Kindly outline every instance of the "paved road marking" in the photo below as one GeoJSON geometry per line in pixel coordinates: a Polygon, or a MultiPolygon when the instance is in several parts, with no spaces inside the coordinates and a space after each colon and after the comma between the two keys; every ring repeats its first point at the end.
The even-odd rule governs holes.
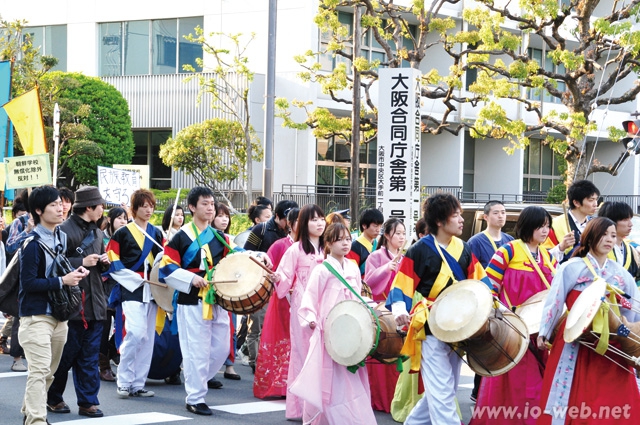
{"type": "Polygon", "coordinates": [[[472,383],[468,384],[459,384],[458,387],[461,388],[467,388],[472,389],[474,388],[474,384],[472,383]]]}
{"type": "Polygon", "coordinates": [[[285,400],[275,400],[273,401],[265,401],[245,403],[225,405],[209,406],[212,410],[217,410],[240,415],[261,413],[281,411],[285,411],[286,407],[285,400]]]}
{"type": "Polygon", "coordinates": [[[100,418],[91,418],[59,422],[55,424],[82,425],[101,425],[111,424],[126,425],[140,425],[187,420],[192,420],[193,418],[156,412],[145,412],[145,413],[118,415],[112,416],[107,416],[100,418]]]}
{"type": "Polygon", "coordinates": [[[27,377],[27,372],[6,372],[4,373],[0,373],[0,378],[4,378],[21,377],[27,377]]]}

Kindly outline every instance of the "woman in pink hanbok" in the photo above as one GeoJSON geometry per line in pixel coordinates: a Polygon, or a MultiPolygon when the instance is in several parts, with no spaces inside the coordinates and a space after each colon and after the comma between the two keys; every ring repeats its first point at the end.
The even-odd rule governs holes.
{"type": "MultiPolygon", "coordinates": [[[[351,236],[345,224],[338,223],[329,225],[325,237],[325,246],[329,253],[324,264],[317,267],[312,272],[302,298],[297,320],[301,326],[312,332],[309,349],[303,367],[298,376],[291,386],[290,391],[304,400],[304,409],[303,424],[324,425],[377,425],[371,404],[368,377],[366,371],[360,367],[354,374],[344,366],[337,363],[330,357],[324,346],[323,326],[330,311],[338,303],[345,300],[359,300],[352,291],[359,294],[362,288],[359,268],[351,261],[345,258],[351,247],[351,236]],[[352,290],[344,284],[351,286],[352,290]]],[[[291,322],[297,321],[292,317],[291,322]]]]}
{"type": "MultiPolygon", "coordinates": [[[[275,294],[270,299],[264,319],[256,365],[253,388],[254,396],[261,399],[269,397],[286,397],[287,379],[289,364],[289,357],[291,348],[290,341],[290,318],[289,303],[286,298],[281,299],[275,294]]],[[[292,208],[286,216],[288,225],[291,229],[291,233],[284,238],[277,240],[269,249],[267,254],[273,263],[273,268],[277,269],[285,252],[294,242],[297,232],[299,208],[292,208]]]]}
{"type": "MultiPolygon", "coordinates": [[[[324,260],[322,235],[326,226],[322,209],[316,205],[310,204],[301,208],[298,220],[298,231],[296,241],[285,253],[274,275],[277,296],[281,299],[285,298],[289,301],[291,316],[296,317],[305,288],[312,270],[324,260]]],[[[287,383],[288,388],[300,372],[309,347],[309,341],[311,333],[308,327],[302,327],[297,320],[290,320],[290,339],[291,345],[287,383]]],[[[302,400],[287,391],[286,406],[286,419],[302,418],[303,406],[302,400]]]]}
{"type": "MultiPolygon", "coordinates": [[[[383,234],[376,250],[370,254],[366,261],[364,281],[371,287],[374,301],[385,302],[402,257],[401,250],[406,240],[406,230],[404,225],[398,218],[390,218],[383,225],[383,234]]],[[[371,388],[372,407],[376,410],[390,412],[392,402],[399,373],[394,365],[385,365],[374,359],[369,359],[367,366],[371,388]]]]}

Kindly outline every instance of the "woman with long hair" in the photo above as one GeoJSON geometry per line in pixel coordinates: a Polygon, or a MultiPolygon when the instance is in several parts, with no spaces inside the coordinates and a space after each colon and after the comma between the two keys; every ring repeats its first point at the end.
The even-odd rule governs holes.
{"type": "Polygon", "coordinates": [[[310,347],[307,351],[304,364],[298,376],[291,385],[291,392],[304,400],[303,424],[352,425],[375,425],[377,422],[371,406],[369,384],[366,371],[361,368],[352,372],[346,367],[335,362],[326,350],[324,342],[325,332],[324,326],[328,315],[336,304],[346,300],[360,301],[361,283],[360,271],[357,265],[345,257],[351,247],[351,236],[347,227],[343,223],[330,224],[325,235],[326,260],[312,271],[305,289],[297,315],[292,322],[296,321],[305,329],[311,332],[310,347]]]}
{"type": "Polygon", "coordinates": [[[179,231],[182,226],[184,222],[184,213],[183,209],[179,204],[175,208],[175,214],[173,213],[174,209],[173,203],[165,210],[162,221],[162,232],[166,242],[167,242],[179,231]],[[172,222],[172,214],[174,217],[172,222]]]}
{"type": "MultiPolygon", "coordinates": [[[[290,305],[287,299],[272,296],[269,302],[265,316],[256,363],[253,390],[254,396],[258,398],[275,397],[282,397],[286,396],[288,370],[289,366],[289,357],[291,348],[290,337],[290,305]]],[[[269,249],[267,254],[272,261],[275,269],[277,269],[286,250],[292,245],[297,237],[299,208],[292,208],[287,215],[287,223],[292,232],[284,238],[277,240],[269,249]]]]}
{"type": "MultiPolygon", "coordinates": [[[[563,338],[566,322],[563,317],[563,307],[565,303],[570,312],[579,296],[597,280],[604,279],[607,285],[606,300],[617,299],[609,304],[610,308],[629,322],[640,321],[640,316],[637,312],[640,293],[631,275],[618,262],[606,258],[616,243],[616,227],[613,221],[603,216],[590,220],[581,236],[580,243],[572,258],[560,266],[552,282],[550,292],[545,302],[538,339],[538,348],[545,349],[556,326],[557,330],[544,375],[540,407],[542,414],[536,424],[571,424],[592,425],[640,424],[640,396],[633,371],[620,356],[608,349],[603,356],[578,342],[566,343],[563,338]],[[623,294],[630,297],[629,301],[624,297],[615,294],[623,294]]],[[[609,346],[618,346],[617,342],[609,340],[609,346]]],[[[610,333],[614,334],[619,330],[611,329],[610,333]]]]}
{"type": "MultiPolygon", "coordinates": [[[[406,229],[402,221],[397,218],[390,218],[383,225],[383,233],[375,251],[368,256],[365,265],[365,282],[370,286],[375,302],[385,302],[402,258],[402,249],[406,241],[406,229]]],[[[392,402],[399,373],[395,367],[383,364],[376,360],[371,360],[367,367],[371,389],[371,399],[373,409],[386,412],[390,412],[392,402]]]]}
{"type": "MultiPolygon", "coordinates": [[[[537,206],[529,206],[522,210],[515,227],[516,239],[509,242],[498,249],[489,262],[486,271],[500,299],[510,310],[524,303],[534,295],[549,288],[558,263],[545,248],[540,245],[547,239],[552,220],[550,215],[544,208],[537,206]]],[[[547,359],[547,350],[537,350],[535,336],[530,337],[530,348],[516,366],[506,373],[495,377],[486,377],[482,379],[477,399],[476,412],[495,407],[503,406],[524,411],[527,406],[534,406],[539,403],[542,381],[542,375],[547,359]]],[[[536,418],[524,415],[519,418],[503,416],[492,418],[476,415],[470,423],[474,425],[486,424],[509,425],[535,425],[536,418]]]]}
{"type": "MultiPolygon", "coordinates": [[[[295,241],[286,251],[274,275],[274,279],[277,285],[276,290],[278,298],[289,300],[291,312],[297,312],[310,274],[314,268],[324,260],[323,243],[323,235],[326,224],[323,211],[320,207],[314,204],[302,206],[298,218],[298,230],[295,241]]],[[[287,384],[290,385],[299,373],[301,369],[308,351],[311,333],[308,327],[302,327],[297,320],[290,320],[290,339],[291,345],[287,384]]],[[[287,394],[286,405],[286,415],[287,419],[301,418],[303,410],[303,401],[292,394],[287,394]]]]}

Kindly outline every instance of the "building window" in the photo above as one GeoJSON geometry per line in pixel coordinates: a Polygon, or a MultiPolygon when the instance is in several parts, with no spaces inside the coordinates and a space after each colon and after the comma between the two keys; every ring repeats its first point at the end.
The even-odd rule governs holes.
{"type": "MultiPolygon", "coordinates": [[[[566,67],[562,64],[555,65],[549,55],[543,55],[543,49],[528,48],[528,56],[538,62],[546,71],[561,74],[566,74],[566,67]]],[[[546,89],[528,89],[528,99],[560,104],[562,99],[550,95],[546,89]]],[[[557,89],[562,92],[564,92],[566,88],[566,84],[562,81],[557,81],[557,89]]]]}
{"type": "MultiPolygon", "coordinates": [[[[316,182],[317,186],[344,186],[347,194],[350,182],[351,160],[351,143],[335,137],[327,139],[317,139],[316,182]]],[[[361,187],[375,187],[376,181],[376,166],[377,142],[375,139],[365,144],[362,144],[360,148],[360,173],[359,178],[361,187]]]]}
{"type": "Polygon", "coordinates": [[[67,25],[56,25],[51,26],[27,27],[23,29],[23,38],[28,36],[33,46],[40,49],[40,55],[52,56],[58,59],[58,64],[51,69],[66,72],[67,68],[67,25]]]}
{"type": "MultiPolygon", "coordinates": [[[[350,72],[351,66],[351,61],[339,55],[333,55],[333,52],[326,52],[332,37],[331,32],[321,32],[320,37],[320,51],[325,53],[321,54],[319,59],[322,71],[332,71],[339,63],[345,63],[348,71],[350,72]]],[[[360,56],[365,58],[372,63],[377,60],[381,62],[386,62],[386,55],[384,50],[374,37],[373,30],[363,31],[363,38],[361,44],[361,52],[360,56]]],[[[353,18],[353,14],[340,11],[338,14],[338,19],[341,24],[348,29],[349,38],[352,36],[353,18]]],[[[404,47],[409,50],[413,49],[412,41],[404,37],[403,42],[404,47]]],[[[347,42],[344,49],[345,53],[352,54],[352,42],[347,42]]],[[[409,29],[415,37],[417,33],[417,26],[411,25],[409,29]]],[[[403,59],[401,67],[410,67],[410,63],[403,59]]]]}
{"type": "Polygon", "coordinates": [[[467,132],[465,132],[463,159],[463,192],[473,193],[474,191],[475,161],[475,148],[476,140],[467,132]]]}
{"type": "Polygon", "coordinates": [[[171,188],[171,168],[165,165],[160,158],[159,153],[160,145],[164,144],[172,135],[171,130],[133,130],[135,151],[131,164],[140,165],[149,165],[150,187],[154,189],[159,189],[163,190],[171,188]]]}
{"type": "Polygon", "coordinates": [[[202,46],[197,43],[188,42],[184,37],[189,34],[193,34],[196,26],[203,27],[203,17],[198,17],[187,18],[116,22],[99,24],[99,61],[100,76],[167,74],[184,73],[183,65],[192,65],[197,71],[202,70],[196,63],[196,58],[202,58],[203,54],[202,46]]]}
{"type": "Polygon", "coordinates": [[[524,153],[523,176],[523,192],[547,192],[553,186],[563,182],[561,168],[565,163],[564,159],[555,154],[548,146],[543,145],[539,139],[531,139],[529,144],[525,149],[524,153]]]}

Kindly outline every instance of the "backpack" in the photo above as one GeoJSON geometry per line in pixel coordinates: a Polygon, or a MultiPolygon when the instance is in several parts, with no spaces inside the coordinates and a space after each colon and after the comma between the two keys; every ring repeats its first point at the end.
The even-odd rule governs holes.
{"type": "Polygon", "coordinates": [[[21,254],[22,248],[32,240],[33,236],[26,238],[22,245],[15,253],[9,264],[7,266],[4,273],[0,277],[0,311],[1,311],[9,315],[17,317],[19,314],[19,308],[18,297],[20,278],[21,260],[21,254]]]}

